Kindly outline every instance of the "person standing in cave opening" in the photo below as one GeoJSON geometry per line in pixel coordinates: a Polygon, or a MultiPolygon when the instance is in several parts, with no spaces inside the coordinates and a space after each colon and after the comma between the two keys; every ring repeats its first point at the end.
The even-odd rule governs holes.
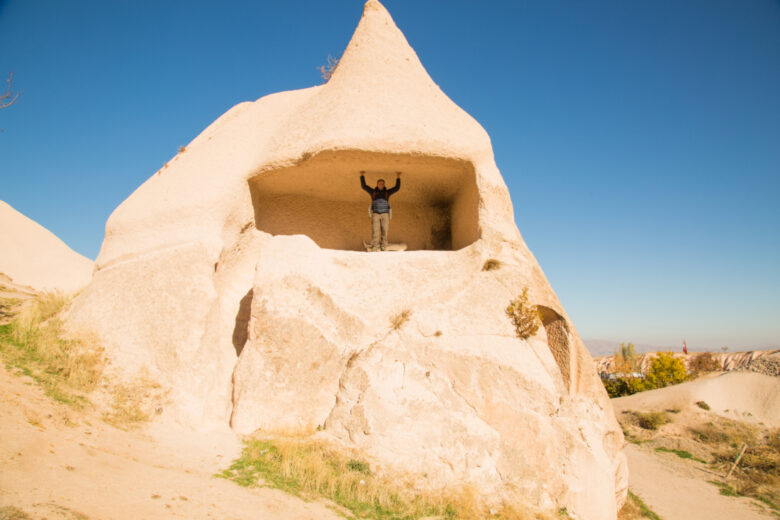
{"type": "Polygon", "coordinates": [[[389,197],[400,189],[400,180],[401,172],[396,172],[396,182],[394,188],[386,189],[384,179],[379,179],[375,188],[369,187],[365,181],[365,172],[361,171],[360,177],[362,189],[369,193],[372,198],[371,210],[372,228],[372,232],[371,251],[386,250],[391,210],[389,204],[389,197]]]}

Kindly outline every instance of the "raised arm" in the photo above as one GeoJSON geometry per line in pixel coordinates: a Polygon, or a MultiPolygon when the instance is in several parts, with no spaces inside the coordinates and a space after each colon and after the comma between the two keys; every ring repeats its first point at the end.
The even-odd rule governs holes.
{"type": "Polygon", "coordinates": [[[393,194],[399,190],[401,185],[400,176],[400,172],[398,172],[396,182],[394,187],[389,189],[388,190],[388,196],[393,194]]]}
{"type": "Polygon", "coordinates": [[[371,188],[366,184],[365,179],[363,172],[361,172],[360,178],[361,184],[361,188],[370,194],[374,193],[373,192],[372,188],[371,188]]]}

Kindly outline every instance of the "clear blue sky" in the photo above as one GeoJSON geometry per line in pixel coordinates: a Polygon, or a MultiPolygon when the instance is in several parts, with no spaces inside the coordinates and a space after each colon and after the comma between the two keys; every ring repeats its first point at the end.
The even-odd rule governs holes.
{"type": "MultiPolygon", "coordinates": [[[[491,135],[497,162],[511,191],[518,226],[583,337],[677,346],[684,337],[692,347],[780,345],[780,4],[777,0],[531,1],[490,2],[386,0],[385,4],[433,78],[454,101],[475,117],[491,135]]],[[[15,71],[15,87],[25,90],[18,104],[0,113],[0,198],[54,232],[77,251],[93,259],[99,250],[107,217],[131,192],[223,112],[235,104],[271,93],[322,83],[316,68],[343,51],[360,17],[363,2],[104,1],[0,0],[0,77],[15,71]]]]}

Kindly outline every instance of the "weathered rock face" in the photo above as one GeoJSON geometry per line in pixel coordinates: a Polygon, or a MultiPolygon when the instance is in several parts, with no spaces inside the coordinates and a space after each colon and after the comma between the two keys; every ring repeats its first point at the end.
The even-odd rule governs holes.
{"type": "Polygon", "coordinates": [[[496,497],[533,503],[542,508],[564,507],[578,519],[613,519],[628,485],[621,433],[587,351],[516,227],[508,193],[493,158],[489,138],[479,124],[449,100],[432,81],[384,8],[374,0],[367,2],[363,17],[331,80],[323,86],[273,95],[232,108],[128,198],[110,217],[94,280],[74,303],[69,321],[96,326],[116,369],[126,376],[145,370],[172,389],[171,403],[163,416],[201,429],[230,424],[237,433],[321,430],[318,434],[363,450],[376,465],[426,477],[432,487],[468,483],[496,497]],[[370,234],[366,194],[359,189],[359,170],[366,170],[369,184],[403,170],[401,191],[394,195],[390,241],[407,243],[411,251],[367,254],[360,249],[370,234]],[[503,309],[526,287],[544,322],[536,336],[519,339],[503,309]],[[483,271],[487,259],[500,260],[500,269],[483,271]]]}
{"type": "Polygon", "coordinates": [[[0,201],[0,271],[12,279],[15,284],[31,287],[38,290],[58,290],[68,293],[74,292],[86,285],[92,276],[93,262],[72,250],[60,239],[39,224],[23,215],[5,202],[0,201]]]}

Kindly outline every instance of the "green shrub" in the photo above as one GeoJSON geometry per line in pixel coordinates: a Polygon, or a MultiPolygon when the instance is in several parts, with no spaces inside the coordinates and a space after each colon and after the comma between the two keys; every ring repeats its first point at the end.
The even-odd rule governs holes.
{"type": "Polygon", "coordinates": [[[671,420],[665,412],[650,412],[646,413],[640,412],[634,412],[634,415],[637,417],[639,426],[644,429],[649,430],[656,430],[663,425],[671,422],[671,420]]]}
{"type": "Polygon", "coordinates": [[[697,400],[696,405],[702,409],[706,410],[710,410],[711,409],[709,405],[706,402],[702,401],[698,401],[697,400]]]}
{"type": "Polygon", "coordinates": [[[654,388],[660,388],[671,385],[680,383],[685,381],[687,377],[687,372],[683,360],[674,356],[672,352],[661,352],[651,361],[651,365],[646,377],[649,384],[654,388]]]}
{"type": "Polygon", "coordinates": [[[611,380],[607,379],[603,380],[603,383],[607,392],[610,397],[619,397],[633,394],[647,390],[649,390],[653,388],[646,379],[640,378],[619,377],[611,380]]]}

